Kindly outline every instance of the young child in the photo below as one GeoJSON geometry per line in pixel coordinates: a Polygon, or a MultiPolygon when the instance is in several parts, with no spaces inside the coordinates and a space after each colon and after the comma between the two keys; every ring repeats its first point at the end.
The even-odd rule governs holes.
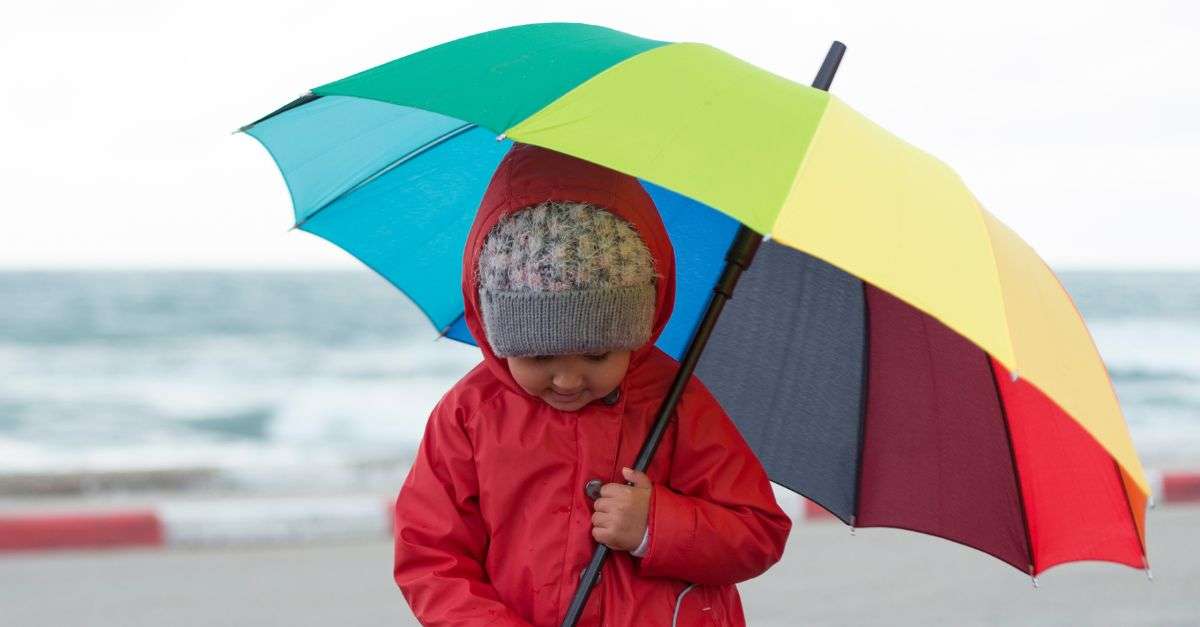
{"type": "Polygon", "coordinates": [[[791,523],[778,506],[763,468],[705,386],[692,377],[646,474],[629,470],[680,364],[653,345],[671,315],[674,298],[674,255],[653,202],[635,178],[536,146],[516,144],[502,160],[486,192],[467,241],[462,281],[466,321],[483,354],[483,362],[460,380],[433,409],[416,460],[396,500],[394,577],[417,618],[425,625],[559,625],[597,541],[613,548],[578,625],[744,625],[742,607],[734,584],[759,575],[780,558],[791,523]]]}

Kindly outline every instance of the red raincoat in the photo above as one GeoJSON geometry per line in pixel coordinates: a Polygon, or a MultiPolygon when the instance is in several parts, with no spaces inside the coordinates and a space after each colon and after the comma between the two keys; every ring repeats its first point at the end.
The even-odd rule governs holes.
{"type": "MultiPolygon", "coordinates": [[[[591,534],[591,503],[583,488],[590,479],[622,483],[621,466],[631,466],[679,364],[653,345],[669,318],[674,300],[674,256],[666,231],[651,200],[635,179],[590,163],[533,146],[517,144],[504,159],[492,179],[469,236],[464,257],[463,288],[466,321],[485,358],[441,399],[430,417],[417,457],[396,501],[394,578],[418,619],[425,625],[559,625],[595,544],[591,534]],[[650,342],[634,351],[614,405],[598,400],[575,412],[560,411],[524,391],[510,375],[505,360],[492,354],[483,332],[474,270],[484,238],[502,214],[550,199],[592,202],[633,223],[654,255],[658,275],[655,322],[650,342]]],[[[744,625],[741,604],[734,584],[759,575],[779,559],[792,524],[776,503],[764,469],[707,389],[693,376],[647,472],[653,486],[648,519],[650,544],[643,558],[619,550],[610,554],[579,625],[670,625],[679,594],[694,583],[680,603],[678,625],[744,625]]]]}

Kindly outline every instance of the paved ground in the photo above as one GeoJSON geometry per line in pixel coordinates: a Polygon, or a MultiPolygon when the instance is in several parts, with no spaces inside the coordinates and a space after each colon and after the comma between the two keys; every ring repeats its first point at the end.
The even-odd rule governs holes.
{"type": "MultiPolygon", "coordinates": [[[[860,530],[855,537],[839,523],[798,526],[783,561],[764,576],[741,586],[751,626],[815,625],[1200,625],[1200,507],[1178,506],[1151,511],[1149,531],[1154,582],[1138,571],[1103,563],[1070,564],[1045,573],[1035,591],[1028,577],[985,555],[945,541],[893,530],[860,530]]],[[[390,543],[370,543],[253,549],[213,549],[0,555],[0,623],[7,626],[84,625],[100,627],[248,625],[315,626],[416,625],[390,578],[390,543]]]]}

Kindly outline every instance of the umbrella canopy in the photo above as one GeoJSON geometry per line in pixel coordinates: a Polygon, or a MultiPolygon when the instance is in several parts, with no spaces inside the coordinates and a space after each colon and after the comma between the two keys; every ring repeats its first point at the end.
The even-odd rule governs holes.
{"type": "Polygon", "coordinates": [[[1144,567],[1144,511],[1149,488],[1104,366],[1078,311],[1051,270],[1026,243],[983,208],[950,168],[877,126],[825,91],[786,80],[707,45],[649,40],[592,25],[550,23],[511,27],[455,40],[325,85],[242,130],[260,140],[278,164],[292,197],[296,226],[345,248],[412,298],[442,335],[472,343],[462,319],[461,255],[473,213],[496,167],[513,142],[536,144],[639,177],[658,206],[677,253],[676,311],[657,344],[678,358],[692,333],[740,224],[768,237],[709,342],[697,371],[747,437],[774,480],[815,500],[852,525],[899,527],[934,534],[983,550],[1033,575],[1062,562],[1096,558],[1144,567]]]}

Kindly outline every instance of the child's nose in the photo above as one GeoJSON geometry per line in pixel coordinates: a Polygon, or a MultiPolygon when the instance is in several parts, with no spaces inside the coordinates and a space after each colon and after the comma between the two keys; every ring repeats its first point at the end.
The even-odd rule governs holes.
{"type": "Polygon", "coordinates": [[[561,390],[574,390],[582,386],[582,376],[577,373],[571,372],[557,372],[553,378],[553,383],[555,387],[561,390]]]}

